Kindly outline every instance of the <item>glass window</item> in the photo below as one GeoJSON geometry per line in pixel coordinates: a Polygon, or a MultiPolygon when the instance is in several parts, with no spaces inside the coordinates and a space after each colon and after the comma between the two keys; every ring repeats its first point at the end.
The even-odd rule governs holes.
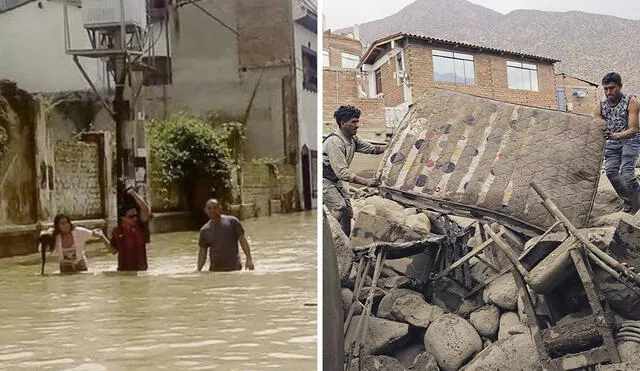
{"type": "Polygon", "coordinates": [[[432,50],[433,65],[434,81],[467,84],[475,85],[474,59],[472,55],[468,54],[451,52],[438,50],[432,50]]]}
{"type": "Polygon", "coordinates": [[[330,66],[330,61],[329,52],[327,51],[323,51],[323,66],[328,67],[326,66],[330,66]]]}
{"type": "Polygon", "coordinates": [[[517,62],[507,61],[508,88],[513,89],[538,91],[539,87],[538,82],[537,66],[532,64],[523,63],[517,62]]]}
{"type": "Polygon", "coordinates": [[[356,68],[360,60],[360,57],[356,55],[351,54],[342,52],[341,55],[342,62],[341,66],[344,68],[356,68]]]}

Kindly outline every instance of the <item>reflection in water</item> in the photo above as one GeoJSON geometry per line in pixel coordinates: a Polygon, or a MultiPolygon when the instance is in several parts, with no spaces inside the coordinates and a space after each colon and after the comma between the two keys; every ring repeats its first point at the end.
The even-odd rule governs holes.
{"type": "MultiPolygon", "coordinates": [[[[196,272],[197,232],[184,232],[154,235],[148,251],[150,270],[137,276],[115,274],[116,260],[112,255],[89,256],[90,271],[81,275],[40,277],[38,255],[0,260],[0,304],[0,369],[97,371],[102,370],[271,370],[275,369],[306,370],[316,369],[316,308],[305,303],[316,303],[316,213],[295,214],[250,220],[243,223],[249,237],[257,270],[227,273],[196,272]]],[[[47,272],[58,270],[54,258],[46,267],[47,272]]]]}

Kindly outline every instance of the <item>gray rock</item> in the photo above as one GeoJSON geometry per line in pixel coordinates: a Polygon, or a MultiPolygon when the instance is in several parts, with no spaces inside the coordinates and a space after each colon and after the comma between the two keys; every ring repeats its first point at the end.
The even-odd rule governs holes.
{"type": "Polygon", "coordinates": [[[422,213],[416,214],[408,215],[404,221],[404,224],[409,227],[415,229],[420,229],[427,232],[431,232],[431,224],[428,216],[422,213]]]}
{"type": "MultiPolygon", "coordinates": [[[[351,289],[351,290],[355,290],[355,284],[357,272],[357,264],[353,264],[349,275],[347,280],[343,284],[344,287],[347,287],[351,289]]],[[[371,286],[372,282],[372,278],[365,274],[364,279],[364,287],[366,287],[371,286]]]]}
{"type": "MultiPolygon", "coordinates": [[[[382,299],[387,293],[387,292],[382,289],[378,287],[376,287],[374,291],[373,297],[372,308],[376,308],[379,304],[382,299]]],[[[365,303],[369,294],[371,288],[369,287],[363,287],[358,298],[360,302],[365,303]]]]}
{"type": "Polygon", "coordinates": [[[440,368],[446,371],[452,371],[457,370],[472,358],[476,354],[482,350],[482,340],[472,325],[461,317],[454,314],[445,314],[434,321],[427,330],[425,336],[425,347],[426,351],[431,353],[436,359],[440,368]]]}
{"type": "Polygon", "coordinates": [[[392,311],[393,305],[397,299],[406,295],[412,295],[424,301],[424,296],[420,293],[411,290],[405,289],[397,289],[391,291],[384,296],[378,305],[378,309],[376,313],[377,317],[392,320],[394,320],[394,316],[392,315],[392,311]]]}
{"type": "Polygon", "coordinates": [[[471,312],[480,307],[481,306],[472,300],[463,298],[468,292],[468,290],[449,278],[444,277],[438,280],[431,302],[441,308],[446,312],[454,313],[466,318],[471,312]]]}
{"type": "Polygon", "coordinates": [[[416,344],[410,344],[395,352],[393,356],[405,366],[405,367],[410,368],[412,367],[417,356],[425,351],[423,342],[416,344]]]}
{"type": "Polygon", "coordinates": [[[518,314],[514,312],[504,312],[500,318],[499,328],[498,335],[498,340],[503,340],[510,336],[521,334],[529,334],[530,332],[529,328],[522,324],[519,319],[518,314]]]}
{"type": "MultiPolygon", "coordinates": [[[[363,366],[361,371],[407,371],[408,369],[401,363],[396,359],[392,357],[386,356],[366,356],[363,361],[363,366]]],[[[352,362],[357,364],[357,359],[352,362]]]]}
{"type": "Polygon", "coordinates": [[[413,365],[411,369],[417,371],[440,371],[436,358],[432,354],[427,352],[423,352],[416,357],[414,361],[413,365]]]}
{"type": "Polygon", "coordinates": [[[640,365],[640,343],[631,341],[625,341],[618,343],[617,348],[622,362],[626,362],[634,364],[640,365]]]}
{"type": "MultiPolygon", "coordinates": [[[[341,290],[341,294],[343,306],[343,313],[345,320],[347,316],[351,306],[354,294],[350,289],[346,288],[342,288],[341,290]]],[[[358,315],[362,313],[362,306],[357,303],[356,302],[354,311],[354,315],[358,315]]]]}
{"type": "Polygon", "coordinates": [[[335,246],[338,264],[338,269],[341,281],[343,285],[347,282],[353,265],[353,261],[355,256],[352,249],[350,240],[342,230],[338,221],[329,214],[328,213],[327,218],[331,231],[335,246]]]}
{"type": "Polygon", "coordinates": [[[516,284],[511,272],[508,272],[499,277],[492,282],[484,289],[483,296],[485,303],[490,304],[495,304],[501,308],[507,310],[517,310],[517,305],[518,293],[516,284]]]}
{"type": "Polygon", "coordinates": [[[395,300],[391,313],[394,319],[399,321],[408,323],[413,326],[423,328],[428,328],[431,323],[444,314],[444,312],[438,307],[427,303],[422,299],[412,295],[405,295],[395,300]]]}
{"type": "MultiPolygon", "coordinates": [[[[407,343],[409,339],[409,327],[407,324],[374,317],[369,317],[368,322],[368,330],[364,338],[364,354],[372,354],[376,355],[385,353],[386,354],[392,353],[407,343]]],[[[359,322],[363,316],[354,316],[349,326],[345,339],[345,351],[346,353],[354,340],[355,331],[359,322]]]]}
{"type": "Polygon", "coordinates": [[[470,314],[469,321],[481,336],[486,337],[494,338],[498,330],[500,322],[500,312],[497,306],[493,305],[486,305],[474,311],[470,314]]]}
{"type": "Polygon", "coordinates": [[[376,215],[395,221],[399,223],[403,223],[406,216],[405,213],[405,207],[398,203],[389,199],[378,196],[373,196],[364,200],[369,205],[373,205],[376,210],[376,215]]]}
{"type": "Polygon", "coordinates": [[[529,334],[519,334],[495,342],[481,352],[460,371],[482,371],[505,370],[535,370],[539,369],[539,364],[532,339],[529,334]]]}
{"type": "Polygon", "coordinates": [[[385,278],[383,282],[379,286],[387,290],[398,289],[402,288],[409,289],[415,291],[421,291],[423,285],[414,278],[405,276],[397,276],[385,278]]]}

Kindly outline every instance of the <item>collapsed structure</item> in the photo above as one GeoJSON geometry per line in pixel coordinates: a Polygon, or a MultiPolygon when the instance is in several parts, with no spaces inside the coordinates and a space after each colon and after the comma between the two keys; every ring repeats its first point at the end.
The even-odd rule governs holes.
{"type": "MultiPolygon", "coordinates": [[[[342,233],[336,221],[326,214],[325,221],[333,236],[325,245],[336,253],[342,305],[344,362],[346,370],[490,370],[533,369],[566,370],[593,367],[600,369],[630,369],[640,362],[640,279],[634,268],[640,268],[640,217],[621,213],[595,219],[591,216],[600,178],[604,122],[585,116],[510,104],[438,89],[429,89],[405,117],[384,155],[376,174],[382,185],[375,192],[364,190],[353,192],[355,222],[350,240],[342,233]]],[[[331,276],[331,266],[325,268],[325,276],[331,276]]],[[[324,321],[336,320],[327,314],[324,321]]]]}

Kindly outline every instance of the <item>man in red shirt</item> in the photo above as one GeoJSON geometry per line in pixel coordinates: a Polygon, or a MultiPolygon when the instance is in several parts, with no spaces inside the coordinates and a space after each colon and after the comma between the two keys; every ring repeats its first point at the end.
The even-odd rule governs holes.
{"type": "Polygon", "coordinates": [[[119,211],[119,221],[118,226],[114,228],[112,232],[111,245],[113,252],[118,254],[118,271],[144,271],[148,269],[146,249],[146,245],[150,240],[150,236],[148,223],[150,216],[150,209],[144,200],[131,188],[126,192],[136,202],[127,204],[119,211]]]}

